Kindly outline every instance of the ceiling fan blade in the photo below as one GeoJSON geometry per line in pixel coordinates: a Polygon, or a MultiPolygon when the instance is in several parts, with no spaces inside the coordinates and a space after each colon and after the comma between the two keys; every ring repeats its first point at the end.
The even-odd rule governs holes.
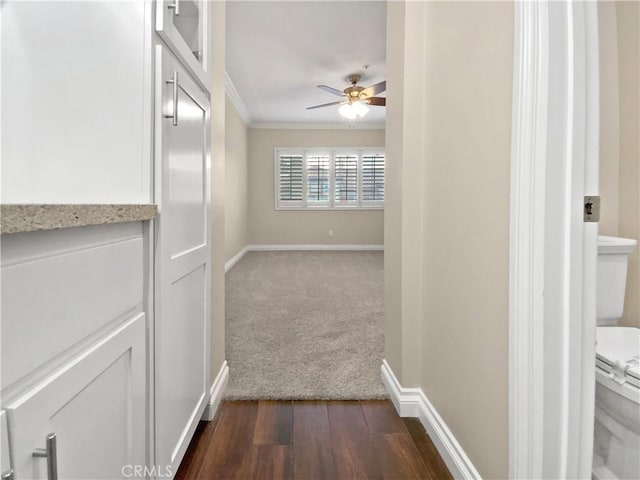
{"type": "Polygon", "coordinates": [[[345,101],[329,102],[331,103],[322,104],[309,107],[306,108],[307,110],[320,108],[329,106],[341,104],[348,103],[346,100],[345,101]]]}
{"type": "Polygon", "coordinates": [[[386,81],[383,81],[379,83],[366,88],[361,92],[361,95],[365,95],[369,97],[372,97],[386,90],[386,81]]]}
{"type": "Polygon", "coordinates": [[[380,97],[370,97],[366,99],[365,98],[365,103],[369,105],[380,106],[386,106],[386,98],[380,97]]]}
{"type": "Polygon", "coordinates": [[[344,92],[325,85],[318,85],[317,87],[328,93],[339,96],[345,96],[344,92]]]}

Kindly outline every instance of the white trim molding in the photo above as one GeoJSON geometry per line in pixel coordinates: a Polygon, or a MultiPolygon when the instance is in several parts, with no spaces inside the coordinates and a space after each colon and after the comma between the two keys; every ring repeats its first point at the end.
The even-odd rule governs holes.
{"type": "Polygon", "coordinates": [[[345,244],[262,244],[248,246],[248,251],[384,251],[384,245],[345,244]]]}
{"type": "Polygon", "coordinates": [[[543,292],[544,282],[544,249],[545,205],[545,166],[547,138],[548,70],[548,9],[540,2],[515,2],[514,72],[512,126],[510,225],[509,359],[509,422],[510,478],[541,478],[543,442],[543,365],[538,360],[543,358],[543,334],[544,312],[543,292]]]}
{"type": "Polygon", "coordinates": [[[437,411],[420,388],[406,388],[402,387],[388,363],[384,359],[381,369],[383,382],[398,413],[402,417],[415,417],[419,419],[454,478],[474,480],[482,478],[453,434],[437,411]]]}
{"type": "Polygon", "coordinates": [[[225,70],[225,91],[227,95],[243,120],[248,126],[252,123],[252,119],[250,114],[236,89],[234,84],[228,73],[225,70]]]}
{"type": "Polygon", "coordinates": [[[249,245],[245,247],[225,263],[225,274],[230,270],[250,251],[384,251],[384,245],[346,244],[257,244],[255,245],[249,245]]]}
{"type": "Polygon", "coordinates": [[[202,420],[206,421],[210,421],[214,418],[218,408],[222,400],[224,391],[227,385],[229,376],[229,370],[226,359],[222,365],[210,389],[210,397],[202,416],[202,420]]]}
{"type": "Polygon", "coordinates": [[[226,273],[239,261],[244,257],[249,250],[250,246],[247,246],[242,249],[235,255],[225,263],[225,273],[226,273]]]}
{"type": "Polygon", "coordinates": [[[509,478],[590,478],[592,465],[595,374],[595,286],[597,251],[597,224],[583,222],[583,196],[598,194],[598,44],[597,7],[595,3],[562,1],[558,2],[515,2],[514,79],[512,133],[510,236],[509,351],[509,478]]]}
{"type": "Polygon", "coordinates": [[[306,130],[320,130],[331,129],[341,130],[346,129],[369,130],[385,130],[385,123],[374,122],[368,123],[358,123],[336,122],[321,123],[289,122],[254,122],[249,124],[249,128],[262,129],[283,129],[306,130]]]}

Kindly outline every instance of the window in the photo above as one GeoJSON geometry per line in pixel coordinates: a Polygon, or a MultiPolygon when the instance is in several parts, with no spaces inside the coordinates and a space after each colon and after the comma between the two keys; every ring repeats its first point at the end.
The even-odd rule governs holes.
{"type": "Polygon", "coordinates": [[[330,175],[330,155],[307,155],[306,160],[307,186],[306,198],[308,204],[319,205],[329,205],[330,175]]]}
{"type": "Polygon", "coordinates": [[[362,157],[362,185],[363,201],[368,202],[384,201],[385,160],[384,155],[378,154],[369,154],[362,157]]]}
{"type": "Polygon", "coordinates": [[[335,156],[335,196],[334,200],[336,205],[346,205],[357,206],[359,201],[358,194],[358,156],[354,154],[339,154],[335,156]]]}
{"type": "Polygon", "coordinates": [[[339,209],[362,208],[382,208],[384,204],[385,160],[384,151],[379,148],[357,149],[285,149],[276,149],[275,158],[276,173],[275,177],[276,209],[339,209]]]}
{"type": "Polygon", "coordinates": [[[281,204],[294,206],[302,204],[303,194],[302,190],[303,182],[303,165],[302,163],[303,159],[302,155],[281,155],[279,158],[278,170],[279,174],[279,186],[278,191],[281,204]]]}

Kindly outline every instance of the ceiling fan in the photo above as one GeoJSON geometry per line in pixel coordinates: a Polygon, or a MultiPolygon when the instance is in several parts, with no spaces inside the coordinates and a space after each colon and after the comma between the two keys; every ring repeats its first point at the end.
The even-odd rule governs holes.
{"type": "Polygon", "coordinates": [[[358,116],[363,117],[369,110],[366,105],[381,106],[386,106],[386,98],[374,96],[386,90],[386,80],[366,88],[357,85],[361,78],[360,74],[349,75],[351,86],[341,91],[325,85],[318,85],[319,88],[331,94],[345,98],[339,101],[308,107],[307,110],[315,109],[335,105],[342,105],[339,110],[340,114],[350,119],[354,119],[358,116]]]}

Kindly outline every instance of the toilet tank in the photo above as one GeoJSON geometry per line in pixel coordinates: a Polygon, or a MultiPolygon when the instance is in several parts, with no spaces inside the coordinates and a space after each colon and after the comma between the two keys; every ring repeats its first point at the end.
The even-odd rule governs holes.
{"type": "Polygon", "coordinates": [[[597,316],[597,326],[615,325],[622,316],[624,303],[627,274],[628,257],[636,249],[637,241],[632,239],[604,236],[598,236],[597,288],[596,300],[597,316]]]}

